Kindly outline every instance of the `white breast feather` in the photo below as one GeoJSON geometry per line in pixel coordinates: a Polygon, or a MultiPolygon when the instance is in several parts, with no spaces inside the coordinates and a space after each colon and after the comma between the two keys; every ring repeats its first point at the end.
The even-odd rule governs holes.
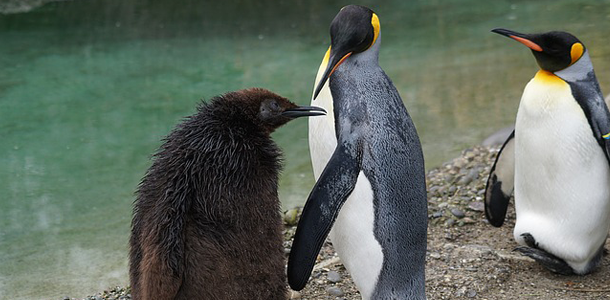
{"type": "Polygon", "coordinates": [[[514,231],[515,238],[520,244],[524,244],[521,234],[527,232],[531,233],[542,248],[566,260],[569,265],[577,270],[584,268],[589,259],[594,255],[602,241],[606,239],[610,222],[610,171],[604,152],[594,138],[584,112],[573,97],[567,83],[564,87],[550,86],[534,78],[526,87],[519,108],[517,116],[515,138],[515,199],[517,222],[514,231]]]}

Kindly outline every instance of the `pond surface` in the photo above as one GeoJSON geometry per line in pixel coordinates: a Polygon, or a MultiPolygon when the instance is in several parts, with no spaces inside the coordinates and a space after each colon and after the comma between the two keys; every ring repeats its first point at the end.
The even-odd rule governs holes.
{"type": "MultiPolygon", "coordinates": [[[[178,4],[158,1],[82,1],[51,3],[27,13],[0,16],[0,299],[58,299],[63,296],[82,297],[112,286],[127,284],[127,244],[135,189],[160,141],[182,117],[193,113],[198,102],[224,92],[254,86],[269,88],[301,104],[309,103],[316,71],[329,43],[328,27],[343,1],[238,1],[228,4],[217,1],[182,1],[178,4]]],[[[578,36],[589,49],[603,90],[610,93],[610,1],[363,1],[380,15],[383,39],[380,62],[398,89],[420,133],[428,170],[455,156],[462,150],[480,143],[487,135],[513,123],[522,88],[538,69],[532,54],[520,44],[489,32],[492,28],[503,27],[525,32],[567,30],[578,36]]],[[[307,144],[307,120],[297,120],[278,130],[273,136],[285,152],[286,163],[281,180],[280,194],[285,208],[303,204],[313,183],[307,144]]]]}

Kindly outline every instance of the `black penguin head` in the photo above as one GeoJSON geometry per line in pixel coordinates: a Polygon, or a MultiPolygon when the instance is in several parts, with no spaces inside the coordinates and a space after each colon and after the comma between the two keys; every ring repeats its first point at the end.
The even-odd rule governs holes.
{"type": "Polygon", "coordinates": [[[299,117],[325,115],[326,111],[321,108],[313,106],[298,106],[287,99],[268,90],[260,88],[251,88],[225,94],[224,98],[234,105],[239,112],[240,117],[245,119],[269,133],[273,132],[277,128],[283,125],[289,121],[299,117]]]}
{"type": "Polygon", "coordinates": [[[554,31],[537,34],[524,34],[501,28],[491,30],[494,32],[506,36],[519,42],[531,49],[541,69],[551,72],[556,72],[564,69],[573,64],[581,58],[585,51],[585,47],[583,43],[574,36],[569,33],[560,31],[554,31]]]}
{"type": "Polygon", "coordinates": [[[380,28],[379,19],[375,13],[367,7],[355,5],[349,5],[342,8],[333,20],[330,27],[331,45],[325,56],[324,60],[327,64],[325,72],[317,86],[314,95],[314,99],[317,97],[324,84],[340,64],[351,55],[363,52],[370,48],[376,42],[380,32],[380,28]]]}

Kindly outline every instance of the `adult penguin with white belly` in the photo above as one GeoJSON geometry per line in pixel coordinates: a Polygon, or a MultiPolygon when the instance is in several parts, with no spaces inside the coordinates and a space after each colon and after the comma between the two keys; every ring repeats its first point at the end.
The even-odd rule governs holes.
{"type": "Polygon", "coordinates": [[[395,87],[378,64],[380,37],[379,19],[375,13],[366,7],[351,5],[342,8],[330,25],[331,45],[324,58],[318,74],[313,98],[321,97],[314,103],[329,110],[328,117],[320,122],[311,122],[309,130],[311,152],[314,172],[318,179],[308,199],[296,232],[288,264],[288,277],[291,288],[301,290],[308,280],[319,251],[329,232],[333,245],[364,299],[425,299],[425,261],[427,230],[427,208],[424,163],[420,142],[414,125],[395,87]]]}
{"type": "Polygon", "coordinates": [[[556,31],[539,34],[524,34],[504,29],[494,29],[493,32],[512,38],[531,49],[541,69],[526,86],[518,110],[515,130],[504,145],[493,167],[488,181],[486,193],[486,215],[491,224],[498,227],[503,224],[510,195],[514,188],[515,198],[516,222],[513,236],[521,246],[516,249],[523,254],[532,258],[551,271],[565,275],[590,273],[599,265],[610,226],[610,114],[599,87],[588,52],[583,43],[569,33],[556,31]]]}

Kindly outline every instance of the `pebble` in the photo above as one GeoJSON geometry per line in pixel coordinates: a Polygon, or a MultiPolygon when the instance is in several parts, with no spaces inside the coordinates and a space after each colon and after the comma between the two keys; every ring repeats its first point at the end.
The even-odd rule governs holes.
{"type": "Polygon", "coordinates": [[[451,195],[455,194],[456,190],[457,192],[457,187],[453,185],[449,187],[448,191],[449,195],[451,195]]]}
{"type": "Polygon", "coordinates": [[[477,295],[476,291],[472,290],[468,290],[466,296],[469,298],[473,298],[477,295]]]}
{"type": "Polygon", "coordinates": [[[458,183],[458,184],[463,185],[467,185],[473,181],[478,175],[478,170],[473,170],[459,180],[458,183]]]}
{"type": "Polygon", "coordinates": [[[290,299],[301,299],[301,295],[300,292],[292,290],[290,295],[290,299]]]}
{"type": "Polygon", "coordinates": [[[285,218],[283,218],[286,225],[293,226],[297,224],[298,222],[298,208],[294,208],[285,212],[284,217],[285,218]]]}
{"type": "Polygon", "coordinates": [[[465,217],[465,213],[461,210],[457,208],[453,208],[452,210],[451,208],[451,213],[458,218],[462,218],[465,217]]]}
{"type": "Polygon", "coordinates": [[[441,211],[435,211],[437,212],[433,213],[431,217],[434,218],[438,218],[442,216],[443,214],[443,212],[441,211]]]}
{"type": "Polygon", "coordinates": [[[465,295],[466,291],[466,287],[462,287],[460,288],[455,292],[455,296],[457,297],[461,297],[465,295]]]}
{"type": "Polygon", "coordinates": [[[484,211],[484,203],[480,201],[477,201],[469,203],[468,208],[474,211],[484,211]]]}
{"type": "Polygon", "coordinates": [[[448,174],[444,176],[444,180],[449,183],[453,181],[453,176],[449,174],[448,174]]]}
{"type": "Polygon", "coordinates": [[[344,294],[340,287],[333,286],[332,287],[328,287],[326,290],[330,295],[340,297],[338,296],[342,296],[344,294]]]}
{"type": "Polygon", "coordinates": [[[342,280],[341,276],[338,272],[334,271],[330,271],[327,273],[327,277],[328,281],[335,283],[339,282],[342,280]]]}
{"type": "Polygon", "coordinates": [[[468,217],[466,217],[462,219],[461,222],[463,222],[465,224],[472,224],[476,223],[476,221],[468,217]]]}

